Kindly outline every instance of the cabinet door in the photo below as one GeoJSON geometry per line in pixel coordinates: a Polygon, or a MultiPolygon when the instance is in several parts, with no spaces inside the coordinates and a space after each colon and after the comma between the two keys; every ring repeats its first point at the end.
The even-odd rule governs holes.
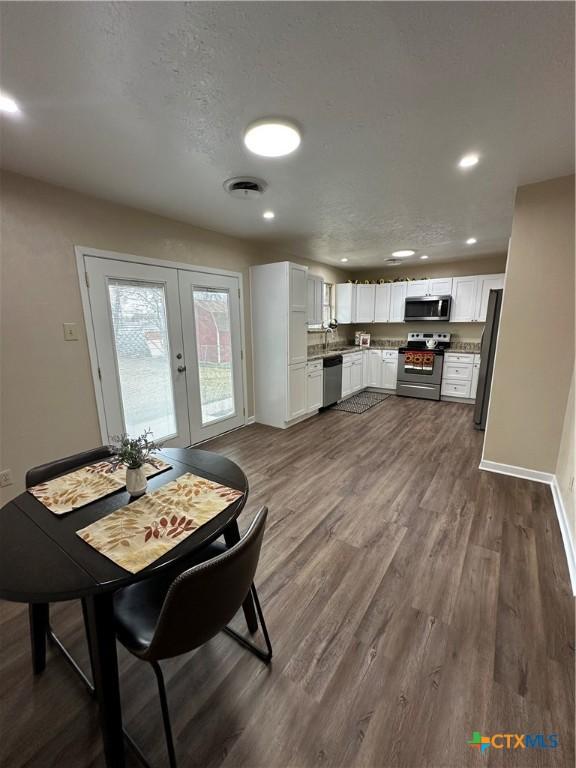
{"type": "Polygon", "coordinates": [[[307,411],[310,412],[318,410],[323,405],[323,370],[312,372],[307,374],[307,411]]]}
{"type": "Polygon", "coordinates": [[[362,361],[358,361],[353,363],[352,368],[351,379],[351,383],[352,391],[355,392],[360,390],[363,388],[362,383],[362,361]]]}
{"type": "Polygon", "coordinates": [[[307,306],[307,276],[308,268],[302,266],[293,264],[289,264],[289,306],[291,310],[301,311],[306,312],[307,306]]]}
{"type": "Polygon", "coordinates": [[[369,384],[370,378],[370,350],[364,349],[362,355],[362,379],[363,387],[372,386],[369,384]]]}
{"type": "Polygon", "coordinates": [[[336,284],[336,319],[339,324],[349,324],[353,322],[353,316],[355,313],[356,285],[348,282],[343,284],[336,284]]]}
{"type": "Polygon", "coordinates": [[[289,379],[288,386],[287,421],[296,418],[306,413],[306,363],[289,365],[288,370],[288,375],[289,379]]]}
{"type": "Polygon", "coordinates": [[[453,279],[453,297],[450,320],[452,322],[470,322],[474,321],[476,312],[477,277],[457,277],[453,279]]]}
{"type": "Polygon", "coordinates": [[[382,387],[382,352],[375,350],[370,350],[369,375],[369,381],[368,386],[373,387],[382,387]]]}
{"type": "Polygon", "coordinates": [[[406,298],[413,297],[422,297],[426,296],[429,292],[429,280],[417,280],[408,282],[406,288],[406,298]]]}
{"type": "Polygon", "coordinates": [[[352,363],[347,363],[349,364],[344,363],[342,369],[342,395],[343,397],[347,396],[352,393],[352,363]]]}
{"type": "Polygon", "coordinates": [[[452,295],[453,282],[453,278],[435,278],[429,280],[429,294],[433,296],[447,296],[452,295]]]}
{"type": "Polygon", "coordinates": [[[323,281],[321,277],[310,275],[307,276],[307,321],[309,325],[320,325],[322,322],[322,301],[323,281]]]}
{"type": "Polygon", "coordinates": [[[306,311],[289,310],[289,364],[306,362],[307,358],[307,334],[306,311]]]}
{"type": "Polygon", "coordinates": [[[321,325],[323,321],[323,311],[322,313],[323,303],[324,282],[321,277],[315,278],[315,298],[316,320],[316,324],[321,325]]]}
{"type": "Polygon", "coordinates": [[[391,284],[379,284],[375,286],[375,301],[374,322],[389,322],[390,316],[390,308],[391,284]]]}
{"type": "Polygon", "coordinates": [[[307,281],[307,321],[308,325],[316,324],[316,316],[315,293],[315,281],[313,277],[308,276],[307,281]]]}
{"type": "Polygon", "coordinates": [[[477,280],[478,282],[476,308],[476,320],[480,322],[485,322],[486,320],[489,295],[490,290],[495,289],[502,289],[504,286],[504,274],[496,275],[478,276],[477,280]]]}
{"type": "Polygon", "coordinates": [[[374,323],[375,293],[375,285],[356,285],[356,298],[355,311],[353,314],[353,321],[357,323],[374,323]]]}
{"type": "Polygon", "coordinates": [[[397,358],[385,358],[382,363],[382,388],[387,389],[396,389],[397,371],[398,363],[397,358]]]}
{"type": "Polygon", "coordinates": [[[390,315],[390,322],[403,322],[404,320],[406,292],[407,283],[403,282],[391,283],[390,315]]]}

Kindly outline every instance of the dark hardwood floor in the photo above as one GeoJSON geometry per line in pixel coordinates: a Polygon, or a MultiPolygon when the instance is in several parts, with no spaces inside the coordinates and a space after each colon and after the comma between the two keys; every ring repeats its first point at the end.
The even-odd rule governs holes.
{"type": "MultiPolygon", "coordinates": [[[[254,425],[204,445],[228,456],[243,466],[251,486],[249,502],[240,522],[245,527],[260,504],[268,504],[270,515],[257,582],[276,655],[269,669],[223,635],[195,653],[164,664],[181,768],[310,768],[318,766],[401,768],[484,766],[574,766],[574,606],[559,528],[548,486],[478,471],[483,435],[473,430],[471,406],[391,398],[362,415],[330,411],[285,431],[254,425]],[[486,735],[497,733],[559,733],[558,749],[490,750],[482,755],[467,744],[474,730],[486,735]]],[[[25,607],[3,602],[1,624],[2,766],[102,766],[96,707],[60,656],[50,650],[46,672],[36,680],[31,676],[25,607]]],[[[158,701],[151,669],[120,651],[125,723],[157,766],[166,764],[158,701]]],[[[61,604],[53,609],[54,625],[86,668],[87,664],[79,605],[61,604]]]]}

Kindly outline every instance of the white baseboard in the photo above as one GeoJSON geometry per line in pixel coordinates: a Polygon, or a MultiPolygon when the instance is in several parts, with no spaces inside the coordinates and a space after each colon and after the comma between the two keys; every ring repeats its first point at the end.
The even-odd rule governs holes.
{"type": "Polygon", "coordinates": [[[482,459],[479,466],[479,469],[498,473],[512,476],[524,479],[551,484],[555,476],[554,474],[517,466],[500,463],[482,459]]]}
{"type": "Polygon", "coordinates": [[[255,416],[250,416],[246,418],[245,425],[250,425],[255,423],[255,416]]]}
{"type": "Polygon", "coordinates": [[[571,528],[561,494],[556,475],[552,473],[548,473],[517,466],[504,464],[482,459],[479,469],[498,473],[547,484],[550,486],[567,560],[571,584],[573,594],[576,596],[576,546],[572,536],[571,528]]]}
{"type": "Polygon", "coordinates": [[[554,478],[551,484],[551,489],[560,529],[563,541],[567,559],[573,593],[576,597],[576,547],[573,538],[570,524],[556,475],[554,478]]]}

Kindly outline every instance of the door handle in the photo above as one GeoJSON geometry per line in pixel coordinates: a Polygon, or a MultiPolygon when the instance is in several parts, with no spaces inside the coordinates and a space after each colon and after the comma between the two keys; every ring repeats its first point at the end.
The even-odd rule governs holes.
{"type": "Polygon", "coordinates": [[[180,365],[177,367],[177,371],[181,373],[186,371],[186,366],[184,365],[180,365]]]}

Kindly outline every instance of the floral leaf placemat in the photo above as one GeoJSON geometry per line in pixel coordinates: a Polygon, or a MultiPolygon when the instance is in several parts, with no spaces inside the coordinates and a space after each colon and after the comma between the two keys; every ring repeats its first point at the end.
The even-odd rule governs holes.
{"type": "MultiPolygon", "coordinates": [[[[27,490],[56,515],[61,515],[77,509],[108,495],[124,488],[126,484],[126,467],[122,464],[118,465],[112,461],[107,460],[92,464],[35,486],[27,490]]],[[[171,465],[158,458],[154,458],[144,465],[146,477],[149,478],[171,468],[171,465]]]]}
{"type": "Polygon", "coordinates": [[[152,563],[188,537],[191,533],[210,520],[242,496],[243,492],[188,473],[125,506],[77,532],[83,540],[121,567],[135,574],[152,563]]]}

